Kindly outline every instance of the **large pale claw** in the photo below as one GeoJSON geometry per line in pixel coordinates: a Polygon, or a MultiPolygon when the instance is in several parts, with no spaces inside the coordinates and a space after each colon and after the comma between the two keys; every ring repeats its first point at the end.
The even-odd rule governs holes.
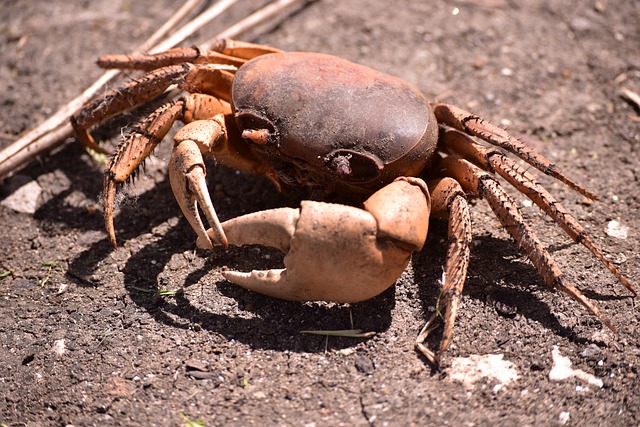
{"type": "MultiPolygon", "coordinates": [[[[249,214],[226,221],[221,226],[227,238],[232,245],[239,246],[253,244],[274,247],[284,252],[288,252],[290,247],[290,241],[295,231],[295,228],[300,215],[299,209],[289,208],[278,208],[249,214]]],[[[199,237],[196,244],[201,247],[201,238],[199,237]]],[[[214,230],[208,229],[207,234],[212,235],[214,230]]]]}
{"type": "Polygon", "coordinates": [[[284,260],[285,269],[258,271],[244,273],[225,270],[222,274],[230,281],[248,289],[280,299],[299,301],[313,301],[358,302],[374,297],[395,283],[405,268],[413,251],[421,248],[427,233],[430,204],[426,188],[420,180],[394,182],[373,195],[365,204],[365,210],[343,205],[306,201],[302,202],[300,209],[283,208],[251,214],[221,223],[231,245],[259,244],[276,247],[287,253],[284,260]]]}

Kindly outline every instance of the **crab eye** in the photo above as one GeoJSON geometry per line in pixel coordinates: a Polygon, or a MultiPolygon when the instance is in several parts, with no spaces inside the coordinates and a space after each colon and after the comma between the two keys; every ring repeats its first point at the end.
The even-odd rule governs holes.
{"type": "Polygon", "coordinates": [[[327,156],[326,166],[341,178],[350,181],[364,182],[372,180],[378,177],[383,167],[382,161],[377,157],[369,153],[358,152],[350,150],[336,150],[327,156]]]}

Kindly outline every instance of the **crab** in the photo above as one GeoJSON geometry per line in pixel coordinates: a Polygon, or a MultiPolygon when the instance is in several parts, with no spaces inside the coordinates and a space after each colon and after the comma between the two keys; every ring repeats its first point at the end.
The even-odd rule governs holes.
{"type": "Polygon", "coordinates": [[[417,89],[402,80],[334,56],[319,53],[287,52],[261,45],[227,39],[218,41],[212,49],[177,48],[153,55],[110,55],[98,59],[101,67],[140,70],[147,73],[88,103],[71,119],[78,139],[91,149],[105,151],[90,134],[90,129],[108,118],[150,101],[175,85],[183,92],[182,98],[166,102],[133,127],[108,162],[103,183],[104,218],[109,239],[117,247],[114,226],[114,202],[118,188],[128,180],[164,138],[176,120],[185,124],[175,135],[169,167],[170,184],[182,212],[197,235],[196,246],[211,250],[218,246],[257,244],[276,247],[285,253],[285,268],[245,272],[222,269],[222,275],[228,280],[250,290],[283,300],[351,303],[371,299],[394,284],[406,268],[413,253],[424,248],[430,218],[447,218],[449,242],[437,309],[417,335],[416,348],[436,366],[449,346],[467,272],[472,236],[468,198],[479,197],[486,200],[504,228],[526,254],[548,286],[568,294],[613,331],[617,330],[607,315],[567,279],[523,217],[516,204],[496,178],[496,173],[536,204],[558,224],[572,240],[585,246],[635,296],[634,285],[609,261],[576,219],[536,179],[521,160],[593,200],[598,197],[567,177],[552,162],[499,127],[456,106],[429,102],[417,89]],[[297,208],[278,208],[245,215],[220,223],[207,187],[205,158],[247,172],[266,175],[280,191],[302,186],[329,197],[336,194],[343,204],[306,200],[297,208]],[[438,349],[431,349],[425,340],[441,321],[443,326],[438,349]],[[205,228],[200,210],[210,226],[205,228]]]}

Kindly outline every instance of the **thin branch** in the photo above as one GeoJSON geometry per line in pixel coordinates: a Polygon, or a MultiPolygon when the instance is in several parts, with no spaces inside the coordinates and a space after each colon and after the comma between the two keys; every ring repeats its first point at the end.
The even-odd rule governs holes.
{"type": "Polygon", "coordinates": [[[306,4],[315,0],[276,0],[251,14],[247,17],[239,21],[235,24],[200,45],[203,49],[209,49],[218,39],[227,38],[233,38],[254,28],[259,25],[262,25],[268,22],[272,25],[275,24],[271,20],[281,14],[283,18],[292,14],[306,4]]]}
{"type": "Polygon", "coordinates": [[[151,53],[155,53],[163,51],[173,47],[185,40],[209,22],[219,16],[230,7],[238,1],[236,0],[221,0],[213,5],[205,11],[186,24],[167,39],[151,49],[151,53]]]}
{"type": "MultiPolygon", "coordinates": [[[[60,108],[57,112],[35,128],[25,134],[12,144],[0,152],[0,177],[2,177],[32,158],[40,152],[30,145],[46,134],[51,132],[59,126],[68,122],[71,115],[85,103],[104,86],[119,74],[121,70],[108,70],[99,79],[79,96],[60,108]],[[9,159],[16,156],[12,161],[13,166],[8,166],[9,159]],[[20,154],[25,149],[25,153],[20,154]]],[[[190,12],[204,0],[189,0],[179,9],[153,34],[135,51],[144,52],[154,45],[170,31],[190,12]]],[[[48,146],[50,137],[44,144],[40,144],[43,148],[48,146]]],[[[62,137],[65,138],[72,133],[62,137]]]]}
{"type": "Polygon", "coordinates": [[[140,46],[138,48],[135,52],[147,52],[155,46],[158,45],[162,38],[166,35],[193,10],[205,1],[203,0],[187,0],[184,5],[173,14],[161,27],[140,46]]]}
{"type": "Polygon", "coordinates": [[[638,93],[634,92],[627,88],[621,88],[619,91],[620,95],[632,104],[636,109],[640,109],[640,96],[638,93]]]}

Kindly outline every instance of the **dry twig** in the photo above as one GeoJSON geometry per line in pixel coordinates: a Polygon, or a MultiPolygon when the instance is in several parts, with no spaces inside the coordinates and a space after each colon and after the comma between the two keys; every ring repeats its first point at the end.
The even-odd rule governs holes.
{"type": "Polygon", "coordinates": [[[619,92],[621,96],[627,100],[634,105],[636,109],[640,109],[640,94],[634,92],[629,89],[625,88],[621,88],[619,92]]]}

